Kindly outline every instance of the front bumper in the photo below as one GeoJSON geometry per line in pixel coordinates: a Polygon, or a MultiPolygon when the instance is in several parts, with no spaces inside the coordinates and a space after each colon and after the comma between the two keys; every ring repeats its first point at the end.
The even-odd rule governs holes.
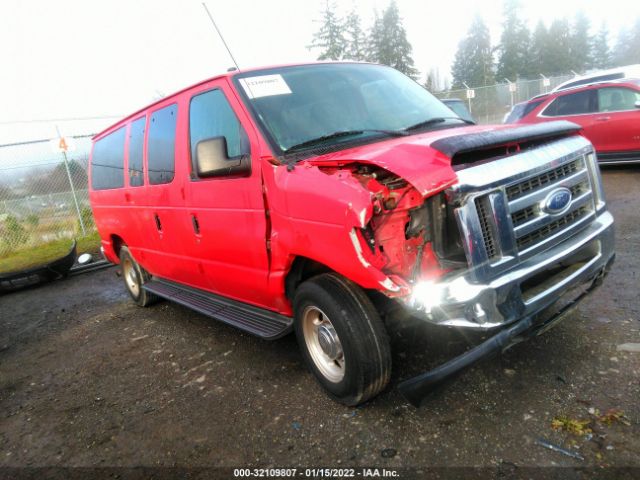
{"type": "Polygon", "coordinates": [[[430,371],[401,383],[398,388],[408,401],[417,406],[426,395],[445,380],[482,359],[505,350],[517,343],[545,331],[560,320],[572,308],[599,285],[612,266],[615,257],[613,219],[610,213],[604,211],[586,229],[553,248],[531,259],[487,284],[480,285],[471,283],[464,276],[436,285],[436,298],[426,301],[415,298],[411,301],[414,308],[420,309],[423,317],[429,321],[441,325],[487,329],[503,327],[498,333],[476,347],[430,371]],[[561,305],[550,315],[538,315],[557,302],[561,305]]]}
{"type": "Polygon", "coordinates": [[[552,304],[565,292],[579,285],[590,283],[610,261],[614,254],[614,240],[613,217],[608,211],[602,211],[591,224],[580,232],[552,248],[529,259],[487,283],[473,283],[465,274],[439,283],[416,285],[412,296],[405,301],[416,317],[438,325],[471,328],[479,330],[488,330],[508,325],[524,317],[531,317],[552,304]]]}
{"type": "Polygon", "coordinates": [[[539,321],[533,317],[528,316],[519,320],[509,327],[468,351],[428,372],[407,380],[399,384],[398,388],[401,393],[411,404],[418,407],[426,396],[446,380],[461,372],[477,362],[506,350],[512,346],[534,336],[541,334],[557,323],[570,310],[581,300],[601,284],[614,260],[613,255],[608,263],[593,279],[590,285],[576,297],[564,305],[552,315],[539,321]]]}

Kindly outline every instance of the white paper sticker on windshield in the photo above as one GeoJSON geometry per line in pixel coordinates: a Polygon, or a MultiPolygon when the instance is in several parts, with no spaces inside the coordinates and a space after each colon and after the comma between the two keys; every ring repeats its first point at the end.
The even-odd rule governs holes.
{"type": "Polygon", "coordinates": [[[257,98],[261,97],[288,94],[292,93],[282,76],[278,74],[273,75],[268,75],[244,78],[239,80],[249,98],[257,98]]]}

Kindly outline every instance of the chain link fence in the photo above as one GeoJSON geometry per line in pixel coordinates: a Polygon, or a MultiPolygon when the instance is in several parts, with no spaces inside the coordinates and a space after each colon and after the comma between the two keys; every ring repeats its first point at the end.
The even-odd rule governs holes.
{"type": "Polygon", "coordinates": [[[89,202],[87,169],[92,135],[69,137],[70,148],[66,153],[56,151],[55,141],[46,140],[0,145],[0,260],[5,259],[16,252],[27,250],[64,239],[83,238],[95,235],[95,227],[89,202]]]}
{"type": "Polygon", "coordinates": [[[448,90],[434,93],[439,99],[456,98],[465,101],[476,122],[483,124],[491,124],[502,123],[505,116],[515,104],[526,101],[537,95],[551,91],[557,85],[573,78],[570,74],[566,76],[548,77],[546,83],[544,77],[537,80],[521,80],[510,83],[506,82],[484,87],[473,88],[474,98],[467,98],[467,89],[448,90]]]}

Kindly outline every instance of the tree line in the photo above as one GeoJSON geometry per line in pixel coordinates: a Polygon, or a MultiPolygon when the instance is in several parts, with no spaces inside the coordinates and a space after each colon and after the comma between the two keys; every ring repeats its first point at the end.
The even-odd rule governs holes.
{"type": "MultiPolygon", "coordinates": [[[[584,72],[588,70],[640,63],[640,17],[636,19],[631,28],[619,30],[614,46],[610,42],[611,35],[605,22],[593,34],[590,20],[581,10],[571,19],[555,18],[548,27],[541,20],[531,32],[522,16],[521,0],[505,0],[503,8],[503,30],[497,45],[493,44],[488,27],[479,14],[475,16],[466,34],[459,43],[451,69],[453,88],[476,87],[521,79],[539,79],[540,75],[551,76],[584,72]]],[[[325,0],[318,27],[308,48],[319,50],[318,60],[346,60],[367,61],[389,65],[415,79],[420,75],[412,57],[412,46],[408,39],[397,4],[392,0],[381,14],[375,12],[372,26],[365,30],[355,9],[342,18],[337,12],[336,3],[325,0]]],[[[431,90],[448,87],[446,79],[442,80],[438,71],[432,68],[427,72],[425,86],[431,90]]]]}
{"type": "Polygon", "coordinates": [[[548,27],[540,20],[532,33],[521,16],[521,0],[505,0],[503,12],[503,30],[498,44],[493,47],[488,28],[480,16],[476,15],[465,37],[460,41],[452,67],[453,86],[462,88],[465,83],[471,87],[489,85],[498,82],[540,78],[540,74],[547,76],[580,73],[590,70],[640,63],[640,18],[636,19],[632,27],[619,32],[614,46],[610,47],[610,33],[604,21],[596,33],[592,34],[591,22],[584,12],[578,11],[572,19],[562,18],[554,19],[548,27]]]}
{"type": "Polygon", "coordinates": [[[396,3],[392,0],[382,13],[375,12],[373,23],[369,29],[365,31],[360,17],[354,9],[343,18],[337,15],[336,3],[325,0],[324,8],[321,14],[320,26],[308,48],[320,50],[317,60],[343,60],[366,61],[388,65],[415,79],[419,76],[412,57],[412,47],[406,36],[406,31],[396,3]]]}

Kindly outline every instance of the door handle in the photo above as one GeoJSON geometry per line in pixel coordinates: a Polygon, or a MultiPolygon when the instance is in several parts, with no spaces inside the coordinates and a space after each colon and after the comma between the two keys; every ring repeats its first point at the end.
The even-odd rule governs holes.
{"type": "Polygon", "coordinates": [[[192,224],[194,232],[196,235],[200,235],[200,228],[198,220],[196,215],[192,213],[191,218],[192,224]]]}
{"type": "Polygon", "coordinates": [[[611,117],[609,116],[605,116],[601,117],[598,117],[597,116],[596,121],[606,121],[610,120],[611,117]]]}
{"type": "Polygon", "coordinates": [[[131,200],[131,195],[129,193],[125,193],[124,195],[125,199],[126,202],[130,202],[131,200]]]}
{"type": "Polygon", "coordinates": [[[157,230],[160,232],[162,232],[162,225],[159,217],[158,214],[154,214],[154,218],[157,230]]]}

